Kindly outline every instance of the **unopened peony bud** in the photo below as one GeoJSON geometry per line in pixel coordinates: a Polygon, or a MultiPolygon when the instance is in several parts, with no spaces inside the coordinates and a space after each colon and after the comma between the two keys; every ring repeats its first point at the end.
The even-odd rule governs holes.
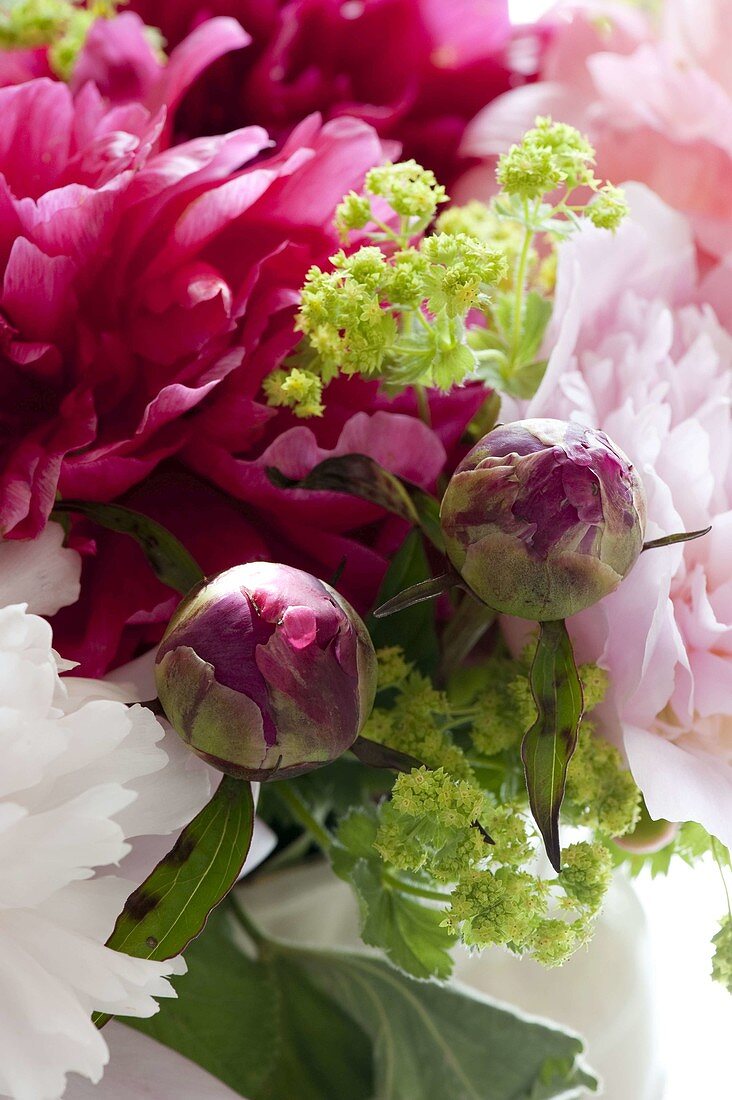
{"type": "Polygon", "coordinates": [[[178,607],[159,648],[156,664],[156,681],[162,708],[178,733],[200,757],[220,770],[243,779],[289,778],[331,762],[353,745],[372,708],[376,685],[376,660],[370,638],[360,617],[334,589],[303,571],[279,564],[256,562],[235,567],[203,583],[178,607]]]}
{"type": "Polygon", "coordinates": [[[448,556],[465,582],[481,600],[498,611],[538,621],[565,619],[611,593],[633,567],[643,547],[646,507],[643,485],[628,458],[600,431],[556,420],[536,419],[502,425],[485,436],[464,459],[450,481],[442,503],[441,518],[448,556]]]}

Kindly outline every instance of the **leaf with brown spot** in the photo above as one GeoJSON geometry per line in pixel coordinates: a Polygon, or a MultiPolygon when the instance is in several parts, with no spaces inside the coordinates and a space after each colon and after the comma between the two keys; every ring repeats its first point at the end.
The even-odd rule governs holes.
{"type": "Polygon", "coordinates": [[[559,872],[561,857],[559,833],[559,813],[565,790],[567,769],[577,744],[578,730],[583,711],[583,693],[570,639],[563,620],[540,623],[540,634],[530,674],[531,689],[538,712],[537,720],[524,736],[521,750],[532,814],[545,842],[547,854],[554,868],[559,872]]]}
{"type": "MultiPolygon", "coordinates": [[[[225,897],[238,879],[250,847],[254,822],[254,807],[251,784],[225,775],[209,802],[182,832],[173,848],[128,900],[107,943],[109,947],[138,958],[164,960],[180,954],[203,929],[210,913],[225,897]]],[[[93,1017],[99,1028],[110,1018],[99,1013],[93,1017]]]]}

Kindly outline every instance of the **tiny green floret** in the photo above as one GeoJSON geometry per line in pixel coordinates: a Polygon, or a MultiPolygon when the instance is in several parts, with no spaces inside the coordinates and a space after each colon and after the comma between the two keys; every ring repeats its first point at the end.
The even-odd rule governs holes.
{"type": "Polygon", "coordinates": [[[629,212],[629,207],[623,190],[607,182],[598,192],[596,196],[586,208],[586,215],[596,227],[615,231],[629,212]]]}
{"type": "Polygon", "coordinates": [[[602,844],[583,841],[568,846],[563,852],[563,864],[559,879],[569,902],[587,910],[591,916],[598,912],[611,883],[612,873],[612,858],[607,848],[602,844]]]}
{"type": "Polygon", "coordinates": [[[526,873],[503,867],[494,872],[487,870],[475,870],[459,882],[452,894],[445,925],[460,935],[468,946],[507,945],[519,950],[528,942],[544,914],[546,901],[546,889],[541,881],[526,873]]]}

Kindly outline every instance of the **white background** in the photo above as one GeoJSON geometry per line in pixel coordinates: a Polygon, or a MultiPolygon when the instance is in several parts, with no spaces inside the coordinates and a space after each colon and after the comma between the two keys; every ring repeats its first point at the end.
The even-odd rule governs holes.
{"type": "Polygon", "coordinates": [[[732,1095],[732,996],[709,977],[712,948],[710,942],[726,909],[726,901],[718,867],[711,861],[690,868],[678,861],[667,878],[640,877],[636,884],[650,923],[663,1057],[668,1081],[663,1100],[728,1100],[732,1095]]]}

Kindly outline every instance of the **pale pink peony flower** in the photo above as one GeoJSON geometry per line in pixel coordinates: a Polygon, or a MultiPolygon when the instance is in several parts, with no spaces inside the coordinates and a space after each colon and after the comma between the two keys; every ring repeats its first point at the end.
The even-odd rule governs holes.
{"type": "Polygon", "coordinates": [[[609,672],[610,692],[599,712],[602,730],[622,745],[653,816],[698,821],[728,845],[732,843],[732,339],[709,306],[694,304],[699,285],[693,238],[687,222],[641,185],[628,187],[633,216],[614,236],[589,226],[560,250],[555,313],[547,346],[552,348],[547,373],[537,394],[522,414],[570,419],[602,428],[632,458],[648,493],[648,540],[677,531],[713,527],[711,534],[692,543],[646,552],[615,593],[568,621],[579,661],[595,661],[609,672]]]}
{"type": "Polygon", "coordinates": [[[542,60],[539,82],[502,95],[472,122],[463,140],[463,154],[487,159],[485,167],[468,174],[458,190],[461,196],[485,193],[493,187],[492,175],[495,156],[520,138],[538,114],[549,114],[584,131],[597,149],[597,174],[616,183],[631,179],[646,183],[670,205],[688,215],[702,251],[719,258],[732,250],[732,68],[729,63],[729,45],[732,32],[732,0],[666,0],[658,29],[650,17],[626,5],[598,0],[564,4],[553,20],[556,29],[542,60]]]}
{"type": "Polygon", "coordinates": [[[107,500],[130,488],[195,434],[196,419],[190,415],[230,375],[226,402],[230,417],[236,413],[237,450],[242,450],[257,436],[270,411],[255,403],[262,378],[296,342],[291,320],[307,267],[334,251],[333,210],[344,193],[360,183],[366,169],[383,158],[383,148],[371,127],[346,117],[322,126],[316,116],[300,125],[277,155],[261,158],[270,141],[259,126],[155,152],[164,118],[134,103],[110,109],[90,82],[75,97],[66,86],[43,79],[0,90],[3,125],[0,137],[0,356],[2,367],[0,427],[0,530],[15,538],[35,535],[44,525],[58,489],[63,495],[107,500]]]}

